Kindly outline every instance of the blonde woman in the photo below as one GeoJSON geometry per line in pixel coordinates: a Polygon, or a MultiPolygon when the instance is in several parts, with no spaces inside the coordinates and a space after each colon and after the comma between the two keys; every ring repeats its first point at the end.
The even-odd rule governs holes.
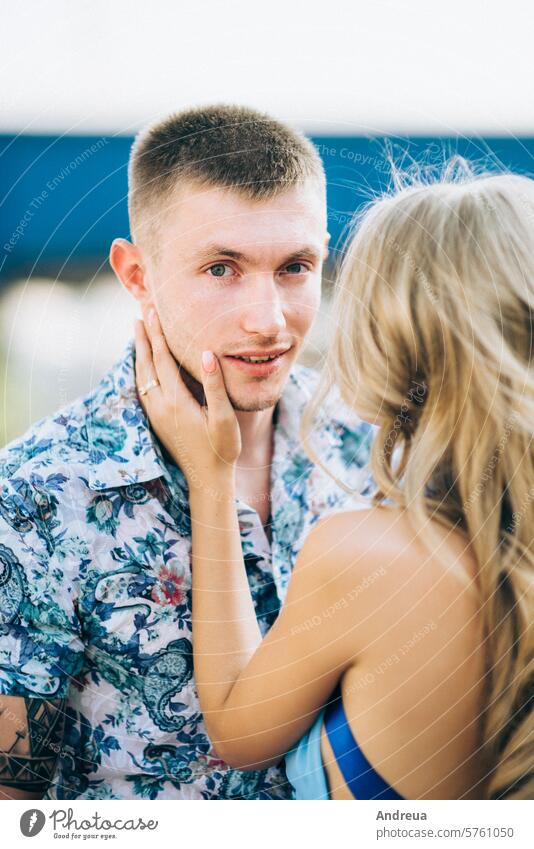
{"type": "Polygon", "coordinates": [[[224,387],[224,373],[212,352],[202,354],[206,407],[200,407],[183,384],[154,314],[137,327],[137,381],[144,386],[156,373],[161,385],[143,399],[146,413],[165,447],[188,474],[193,532],[193,638],[196,681],[207,727],[218,754],[230,765],[247,770],[266,769],[287,754],[287,772],[299,798],[460,799],[477,798],[534,798],[534,725],[532,709],[534,581],[533,317],[534,303],[534,181],[515,175],[475,176],[464,166],[430,184],[414,183],[374,202],[361,218],[347,252],[337,286],[334,316],[336,329],[319,390],[304,426],[304,441],[313,452],[312,424],[334,379],[346,401],[361,418],[378,425],[371,466],[378,492],[367,510],[339,512],[320,521],[306,541],[294,570],[282,612],[263,641],[253,609],[241,548],[235,508],[235,462],[240,450],[240,432],[224,387]]]}

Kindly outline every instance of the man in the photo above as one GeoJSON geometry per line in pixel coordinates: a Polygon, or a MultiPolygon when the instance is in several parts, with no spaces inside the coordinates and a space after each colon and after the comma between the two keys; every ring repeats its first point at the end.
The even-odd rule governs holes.
{"type": "MultiPolygon", "coordinates": [[[[136,387],[134,343],[94,391],[41,422],[0,454],[0,753],[0,786],[6,798],[292,799],[283,765],[258,773],[229,769],[217,756],[207,738],[195,690],[191,638],[190,518],[185,478],[150,429],[137,392],[150,392],[150,386],[136,387]]],[[[120,281],[140,304],[157,310],[168,345],[193,393],[201,393],[198,370],[201,351],[208,348],[217,353],[240,425],[243,447],[238,470],[238,509],[246,567],[262,633],[272,626],[284,597],[291,569],[306,533],[322,514],[345,505],[347,495],[306,457],[298,442],[299,415],[314,386],[314,373],[294,364],[319,308],[322,263],[327,249],[325,179],[319,156],[311,144],[289,128],[249,109],[211,106],[172,116],[140,135],[133,146],[129,172],[129,212],[133,241],[114,240],[109,261],[120,281]]],[[[318,445],[330,470],[348,480],[366,459],[371,428],[355,421],[351,428],[338,415],[317,430],[318,445]]]]}

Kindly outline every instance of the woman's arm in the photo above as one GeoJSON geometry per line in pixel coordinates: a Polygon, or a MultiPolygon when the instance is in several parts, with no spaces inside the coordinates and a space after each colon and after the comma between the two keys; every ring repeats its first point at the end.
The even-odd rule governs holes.
{"type": "Polygon", "coordinates": [[[204,716],[212,741],[217,748],[220,744],[218,730],[221,726],[226,702],[237,679],[262,641],[245,569],[235,502],[235,473],[232,469],[205,488],[193,489],[190,495],[192,540],[193,640],[195,679],[204,716]]]}
{"type": "Polygon", "coordinates": [[[295,565],[284,606],[276,622],[263,641],[257,622],[243,559],[234,499],[234,482],[229,476],[221,476],[211,484],[220,494],[220,500],[208,497],[200,489],[191,496],[191,509],[193,532],[193,642],[196,684],[208,732],[219,756],[233,766],[243,769],[259,769],[277,763],[310,726],[331,693],[344,670],[353,662],[355,620],[349,592],[340,596],[340,583],[335,574],[342,570],[339,555],[345,553],[346,541],[340,538],[340,517],[322,521],[309,536],[295,565]]]}
{"type": "Polygon", "coordinates": [[[239,427],[225,389],[223,376],[215,356],[206,356],[202,373],[207,406],[202,409],[185,388],[156,319],[146,337],[142,325],[137,328],[136,372],[139,385],[145,385],[156,375],[161,385],[144,395],[144,406],[153,427],[188,479],[192,525],[193,621],[193,646],[196,683],[208,733],[221,758],[241,769],[261,769],[278,762],[313,722],[344,670],[353,661],[355,621],[351,602],[340,581],[347,556],[347,530],[341,533],[338,516],[321,522],[308,538],[294,568],[283,610],[262,642],[246,574],[235,505],[235,462],[240,452],[239,427]]]}

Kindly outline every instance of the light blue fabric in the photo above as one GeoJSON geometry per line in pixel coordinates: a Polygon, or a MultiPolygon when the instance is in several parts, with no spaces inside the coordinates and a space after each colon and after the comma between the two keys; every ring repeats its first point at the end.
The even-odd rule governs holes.
{"type": "Polygon", "coordinates": [[[338,684],[335,693],[335,698],[330,700],[320,712],[314,723],[285,758],[286,775],[293,787],[296,800],[329,800],[328,782],[321,755],[321,731],[324,724],[337,764],[354,799],[404,799],[374,768],[360,749],[351,731],[343,707],[338,684]]]}
{"type": "Polygon", "coordinates": [[[320,747],[320,738],[325,709],[323,709],[317,717],[315,722],[298,743],[286,756],[285,763],[287,777],[293,786],[296,800],[328,800],[329,796],[326,776],[323,765],[320,747]]]}

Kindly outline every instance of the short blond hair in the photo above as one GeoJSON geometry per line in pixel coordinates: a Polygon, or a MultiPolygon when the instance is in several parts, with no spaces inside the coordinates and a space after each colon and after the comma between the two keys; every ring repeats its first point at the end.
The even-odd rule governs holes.
{"type": "Polygon", "coordinates": [[[128,173],[129,181],[128,203],[131,234],[135,238],[142,223],[159,221],[158,210],[181,181],[189,181],[203,185],[230,188],[251,199],[271,198],[298,183],[312,178],[325,188],[324,168],[318,150],[304,135],[267,115],[245,107],[230,105],[213,105],[173,114],[141,131],[135,139],[130,156],[128,173]]]}

